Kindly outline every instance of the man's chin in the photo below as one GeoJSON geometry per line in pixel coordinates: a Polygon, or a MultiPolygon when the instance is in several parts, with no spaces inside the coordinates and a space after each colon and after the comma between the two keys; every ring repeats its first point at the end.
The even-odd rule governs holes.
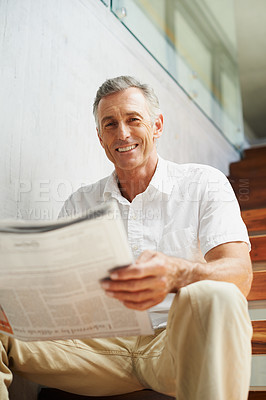
{"type": "Polygon", "coordinates": [[[116,160],[114,163],[114,167],[115,165],[116,170],[131,171],[139,167],[142,164],[135,159],[133,160],[128,159],[124,161],[122,160],[116,160]]]}
{"type": "Polygon", "coordinates": [[[138,167],[139,164],[141,164],[141,161],[137,155],[131,154],[119,154],[115,157],[113,157],[113,161],[112,162],[114,163],[115,167],[127,170],[130,170],[135,168],[138,167]]]}

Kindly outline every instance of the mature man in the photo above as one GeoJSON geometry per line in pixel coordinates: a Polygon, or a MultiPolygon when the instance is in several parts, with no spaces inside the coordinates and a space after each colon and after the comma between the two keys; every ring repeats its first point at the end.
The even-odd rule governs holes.
{"type": "Polygon", "coordinates": [[[73,194],[62,209],[62,215],[84,212],[90,207],[112,198],[118,203],[135,259],[134,264],[113,273],[109,282],[102,283],[106,294],[119,300],[127,307],[139,310],[149,309],[156,329],[154,336],[24,343],[2,336],[1,399],[8,399],[6,386],[10,382],[12,370],[40,383],[75,393],[99,396],[123,393],[148,388],[175,396],[179,400],[246,400],[248,395],[251,351],[250,347],[251,327],[245,298],[250,288],[252,273],[248,247],[249,242],[245,227],[241,219],[238,205],[226,178],[218,171],[210,167],[193,164],[180,165],[165,161],[157,156],[156,141],[163,133],[163,117],[159,111],[158,101],[152,89],[130,77],[123,76],[108,80],[98,89],[94,105],[94,112],[100,143],[116,169],[112,175],[73,194]]]}

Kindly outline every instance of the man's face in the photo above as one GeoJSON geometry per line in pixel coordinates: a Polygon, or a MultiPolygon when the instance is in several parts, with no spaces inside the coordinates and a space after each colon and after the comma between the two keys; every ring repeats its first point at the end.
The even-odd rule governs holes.
{"type": "Polygon", "coordinates": [[[98,135],[102,146],[105,150],[107,156],[114,164],[117,170],[131,170],[140,166],[144,165],[153,158],[157,158],[155,146],[155,139],[161,135],[162,131],[162,116],[159,116],[153,125],[150,119],[149,109],[144,96],[140,90],[136,88],[130,88],[120,92],[104,97],[99,103],[98,110],[99,130],[98,135]]]}

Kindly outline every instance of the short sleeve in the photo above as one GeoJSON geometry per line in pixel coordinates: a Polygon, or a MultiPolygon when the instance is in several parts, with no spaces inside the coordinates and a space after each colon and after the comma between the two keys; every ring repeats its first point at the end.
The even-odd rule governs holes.
{"type": "Polygon", "coordinates": [[[88,185],[90,186],[83,187],[78,190],[72,194],[71,195],[65,202],[58,216],[58,218],[70,217],[74,217],[78,215],[82,215],[86,213],[88,209],[94,205],[90,203],[90,197],[92,185],[88,185]]]}
{"type": "Polygon", "coordinates": [[[246,242],[249,246],[250,250],[250,243],[246,227],[241,217],[239,205],[233,190],[227,178],[219,171],[213,168],[209,168],[202,174],[202,178],[199,186],[201,192],[199,195],[200,200],[199,215],[199,237],[201,250],[204,255],[213,248],[221,244],[236,241],[246,242]]]}
{"type": "Polygon", "coordinates": [[[64,204],[60,211],[59,216],[58,214],[58,219],[63,218],[72,217],[76,215],[76,208],[72,201],[72,196],[69,196],[71,197],[67,199],[64,204]]]}

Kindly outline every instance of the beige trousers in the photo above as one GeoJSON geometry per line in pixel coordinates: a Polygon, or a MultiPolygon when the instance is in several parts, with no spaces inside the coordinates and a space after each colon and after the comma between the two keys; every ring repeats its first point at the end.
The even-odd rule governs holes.
{"type": "Polygon", "coordinates": [[[8,387],[12,380],[12,371],[41,384],[79,394],[94,396],[119,394],[149,388],[174,396],[179,400],[246,400],[248,395],[251,359],[251,339],[252,329],[247,310],[247,302],[235,285],[221,282],[203,281],[185,287],[176,295],[170,311],[167,329],[159,331],[153,336],[101,339],[49,341],[43,342],[22,342],[1,335],[1,359],[0,400],[8,399],[8,387]]]}

